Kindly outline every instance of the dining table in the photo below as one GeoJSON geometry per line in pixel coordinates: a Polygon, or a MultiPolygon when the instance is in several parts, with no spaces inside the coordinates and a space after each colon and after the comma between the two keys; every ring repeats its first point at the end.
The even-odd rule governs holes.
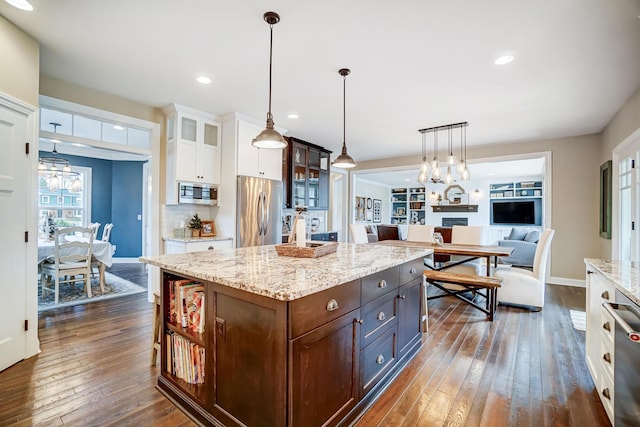
{"type": "MultiPolygon", "coordinates": [[[[114,245],[107,241],[97,240],[93,240],[92,254],[92,258],[98,262],[99,272],[99,277],[101,288],[104,286],[105,280],[105,271],[107,267],[111,267],[113,262],[113,258],[116,248],[114,245]]],[[[51,258],[55,256],[55,242],[52,240],[40,238],[38,240],[38,264],[44,262],[47,258],[51,258]]],[[[70,241],[88,241],[87,238],[79,236],[65,236],[65,240],[70,241]]]]}
{"type": "Polygon", "coordinates": [[[388,245],[406,247],[416,247],[433,249],[433,254],[450,255],[458,255],[466,258],[460,260],[443,263],[439,265],[425,266],[434,270],[443,270],[475,259],[482,258],[486,258],[486,276],[491,276],[491,271],[492,257],[494,266],[497,266],[499,256],[509,256],[515,248],[511,247],[494,245],[473,245],[445,243],[439,245],[429,242],[420,242],[401,240],[383,240],[371,244],[388,245]]]}

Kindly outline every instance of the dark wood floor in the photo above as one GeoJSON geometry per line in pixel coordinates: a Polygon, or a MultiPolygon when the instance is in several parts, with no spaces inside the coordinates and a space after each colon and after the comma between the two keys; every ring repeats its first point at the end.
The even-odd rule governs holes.
{"type": "MultiPolygon", "coordinates": [[[[378,401],[358,423],[357,427],[382,426],[609,426],[584,362],[584,333],[572,329],[568,309],[584,309],[585,289],[548,286],[547,304],[541,313],[499,306],[495,322],[487,322],[483,314],[449,297],[430,302],[430,331],[424,338],[424,347],[378,401]]],[[[152,304],[147,302],[145,293],[116,299],[44,312],[39,317],[41,353],[0,373],[0,426],[47,425],[116,426],[189,426],[193,424],[154,388],[159,368],[149,366],[152,315],[152,304]]]]}

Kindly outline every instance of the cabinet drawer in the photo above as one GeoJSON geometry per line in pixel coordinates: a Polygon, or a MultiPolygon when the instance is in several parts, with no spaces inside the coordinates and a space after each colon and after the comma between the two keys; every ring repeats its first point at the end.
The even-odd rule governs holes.
{"type": "Polygon", "coordinates": [[[360,284],[358,279],[315,294],[307,296],[291,302],[289,316],[291,328],[291,337],[294,338],[343,315],[359,307],[360,305],[360,284]]]}
{"type": "Polygon", "coordinates": [[[393,366],[396,360],[396,328],[391,328],[368,346],[361,351],[360,366],[360,396],[362,397],[368,393],[384,376],[393,366]]]}
{"type": "Polygon", "coordinates": [[[361,331],[361,346],[364,348],[377,338],[389,327],[397,324],[397,296],[395,292],[384,295],[380,298],[369,303],[362,308],[362,317],[363,321],[361,331]]]}
{"type": "Polygon", "coordinates": [[[613,412],[614,404],[614,383],[612,378],[605,372],[601,376],[598,389],[600,400],[601,400],[609,418],[612,424],[614,423],[614,410],[613,412]]]}
{"type": "Polygon", "coordinates": [[[603,371],[608,371],[609,376],[613,378],[614,376],[614,366],[615,362],[614,351],[614,345],[604,334],[600,334],[600,363],[603,371]]]}
{"type": "Polygon", "coordinates": [[[423,258],[419,258],[419,259],[411,261],[399,266],[399,273],[400,275],[399,284],[404,284],[422,275],[425,267],[423,258]]]}
{"type": "Polygon", "coordinates": [[[232,240],[218,240],[216,241],[208,241],[194,242],[190,242],[186,244],[186,251],[189,252],[208,251],[206,250],[222,249],[229,248],[233,247],[232,240]]]}
{"type": "Polygon", "coordinates": [[[606,311],[602,306],[601,310],[600,335],[608,340],[611,344],[610,348],[613,348],[614,337],[615,331],[615,322],[613,318],[608,311],[606,311]]]}
{"type": "Polygon", "coordinates": [[[399,271],[398,267],[394,267],[362,278],[362,305],[364,305],[391,291],[396,289],[398,286],[399,271]]]}

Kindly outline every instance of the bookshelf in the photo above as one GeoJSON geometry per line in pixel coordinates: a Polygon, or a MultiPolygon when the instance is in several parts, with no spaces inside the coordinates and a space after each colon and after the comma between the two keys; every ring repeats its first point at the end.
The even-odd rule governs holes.
{"type": "Polygon", "coordinates": [[[542,198],[543,192],[543,188],[542,181],[521,181],[517,182],[510,182],[490,184],[490,199],[503,198],[542,198]]]}
{"type": "Polygon", "coordinates": [[[391,188],[391,213],[390,224],[407,224],[407,213],[408,215],[407,206],[407,188],[391,188]]]}
{"type": "Polygon", "coordinates": [[[426,191],[424,187],[416,187],[407,189],[409,190],[408,199],[409,197],[408,206],[409,210],[408,219],[408,224],[425,224],[426,218],[426,191]]]}

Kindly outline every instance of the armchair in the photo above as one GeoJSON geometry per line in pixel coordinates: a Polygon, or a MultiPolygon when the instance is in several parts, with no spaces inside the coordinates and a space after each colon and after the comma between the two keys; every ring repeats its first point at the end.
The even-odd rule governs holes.
{"type": "Polygon", "coordinates": [[[497,301],[502,304],[509,304],[529,306],[535,307],[537,311],[541,311],[544,305],[546,284],[545,283],[546,270],[551,242],[555,231],[551,229],[547,229],[542,234],[538,243],[535,254],[532,271],[522,268],[518,268],[510,266],[498,266],[494,272],[494,277],[501,278],[504,280],[502,285],[497,294],[497,301]]]}

